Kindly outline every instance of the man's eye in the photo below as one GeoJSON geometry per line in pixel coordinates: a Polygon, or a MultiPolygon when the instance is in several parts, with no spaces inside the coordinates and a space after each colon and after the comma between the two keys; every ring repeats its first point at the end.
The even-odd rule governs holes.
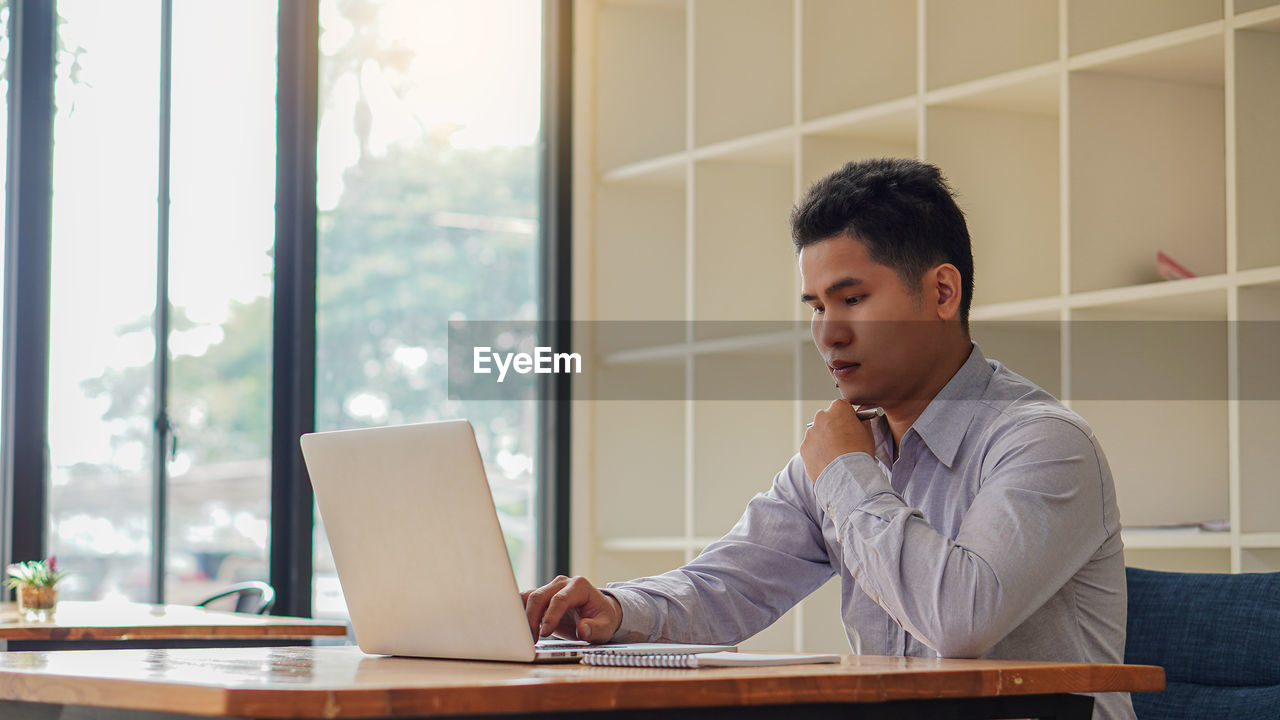
{"type": "Polygon", "coordinates": [[[823,310],[824,309],[820,306],[812,306],[813,314],[822,314],[823,310]]]}
{"type": "Polygon", "coordinates": [[[862,300],[862,296],[851,296],[845,300],[847,305],[854,305],[858,304],[862,300]]]}

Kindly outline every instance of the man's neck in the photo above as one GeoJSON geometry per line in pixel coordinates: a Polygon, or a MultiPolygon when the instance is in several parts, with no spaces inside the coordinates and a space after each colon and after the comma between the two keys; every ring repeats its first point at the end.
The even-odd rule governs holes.
{"type": "Polygon", "coordinates": [[[893,450],[892,457],[896,461],[903,435],[916,421],[940,391],[963,366],[971,354],[973,347],[970,339],[966,336],[962,342],[954,343],[940,358],[935,371],[921,381],[908,396],[891,407],[885,406],[885,417],[891,433],[893,450]]]}

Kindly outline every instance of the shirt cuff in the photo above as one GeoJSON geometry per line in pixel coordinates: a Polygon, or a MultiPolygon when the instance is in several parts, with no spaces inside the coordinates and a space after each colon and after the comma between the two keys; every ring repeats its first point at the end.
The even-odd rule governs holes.
{"type": "Polygon", "coordinates": [[[643,642],[653,638],[656,632],[657,614],[650,599],[643,593],[630,590],[615,583],[601,588],[601,592],[617,601],[622,611],[621,623],[609,642],[638,642],[632,638],[636,634],[644,636],[643,642]]]}
{"type": "Polygon", "coordinates": [[[866,500],[880,494],[893,492],[891,485],[875,459],[865,452],[852,452],[840,456],[831,462],[820,474],[814,484],[815,495],[823,510],[838,524],[850,515],[866,500]]]}

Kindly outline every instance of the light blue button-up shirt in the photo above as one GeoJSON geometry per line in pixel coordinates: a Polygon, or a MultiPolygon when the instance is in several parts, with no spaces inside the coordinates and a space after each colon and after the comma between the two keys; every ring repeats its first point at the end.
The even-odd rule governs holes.
{"type": "MultiPolygon", "coordinates": [[[[992,658],[1107,663],[1123,662],[1127,599],[1120,525],[1112,477],[1103,452],[1087,423],[1033,383],[984,356],[975,343],[968,359],[903,436],[896,462],[886,420],[873,421],[877,457],[851,452],[834,460],[812,484],[798,454],[775,477],[771,489],[756,496],[731,531],[683,568],[658,576],[605,586],[624,610],[617,637],[641,635],[653,641],[736,643],[756,634],[835,575],[841,579],[843,620],[853,651],[861,654],[992,658]]],[[[1127,693],[1098,694],[1095,718],[1133,718],[1127,693]]]]}

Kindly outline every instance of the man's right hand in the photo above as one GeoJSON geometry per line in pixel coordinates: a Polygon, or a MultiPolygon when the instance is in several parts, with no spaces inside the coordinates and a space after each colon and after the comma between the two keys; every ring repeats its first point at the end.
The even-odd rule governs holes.
{"type": "Polygon", "coordinates": [[[583,577],[558,576],[544,586],[521,593],[532,634],[535,640],[539,637],[552,635],[566,639],[582,640],[596,644],[608,642],[621,624],[622,612],[616,600],[602,593],[583,577]]]}

